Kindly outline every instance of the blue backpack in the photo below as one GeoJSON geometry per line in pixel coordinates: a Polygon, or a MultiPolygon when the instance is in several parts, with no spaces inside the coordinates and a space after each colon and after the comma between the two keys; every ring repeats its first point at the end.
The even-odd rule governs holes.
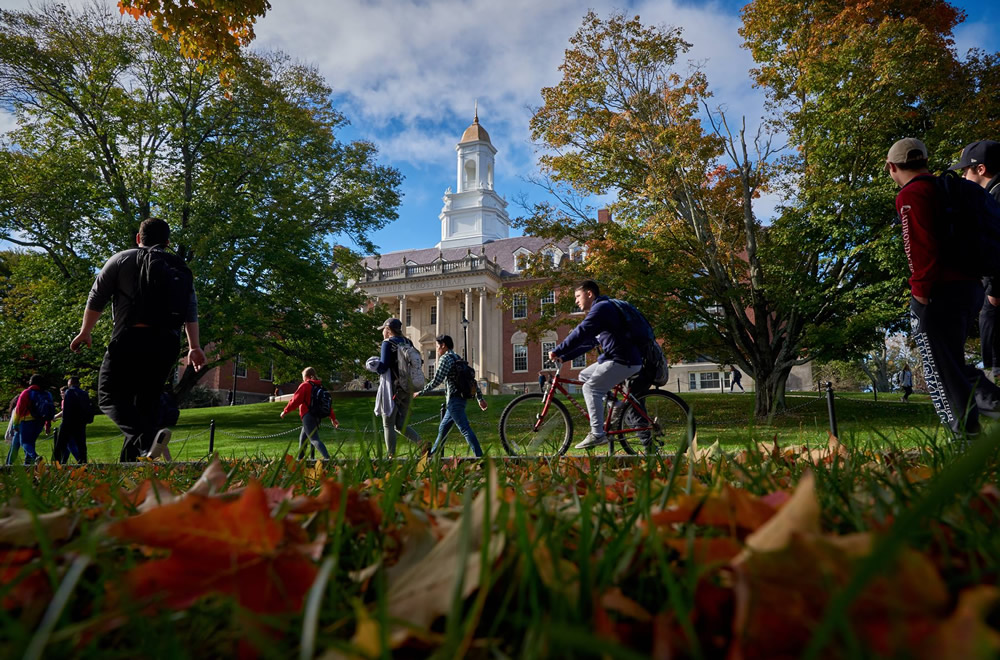
{"type": "Polygon", "coordinates": [[[37,391],[33,390],[28,394],[32,405],[33,415],[37,419],[41,421],[50,421],[54,418],[56,411],[54,403],[50,393],[43,391],[37,391]]]}
{"type": "Polygon", "coordinates": [[[643,359],[642,371],[650,376],[653,384],[659,387],[665,385],[669,379],[669,364],[659,344],[656,340],[654,331],[649,322],[638,309],[626,301],[613,298],[609,300],[615,305],[625,323],[628,338],[636,344],[643,359]]]}

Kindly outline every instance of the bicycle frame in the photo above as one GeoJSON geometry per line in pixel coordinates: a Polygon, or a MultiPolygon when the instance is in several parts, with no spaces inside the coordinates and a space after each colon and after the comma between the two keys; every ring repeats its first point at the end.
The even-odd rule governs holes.
{"type": "MultiPolygon", "coordinates": [[[[562,385],[583,385],[584,381],[560,377],[558,366],[553,372],[550,385],[545,395],[542,410],[537,419],[533,430],[537,432],[540,425],[547,415],[550,404],[557,391],[570,401],[577,410],[589,421],[590,417],[588,412],[562,385]]],[[[620,400],[633,408],[648,425],[617,430],[612,430],[610,426],[613,415],[605,415],[604,428],[606,434],[612,436],[647,430],[651,428],[654,422],[647,414],[634,396],[619,383],[611,390],[616,400],[620,400]]]]}

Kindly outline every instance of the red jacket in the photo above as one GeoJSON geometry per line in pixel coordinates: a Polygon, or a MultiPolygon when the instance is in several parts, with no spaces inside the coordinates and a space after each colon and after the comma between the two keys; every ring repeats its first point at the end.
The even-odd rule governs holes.
{"type": "Polygon", "coordinates": [[[940,282],[967,281],[977,281],[977,277],[959,271],[943,262],[941,253],[939,219],[942,213],[934,175],[919,175],[902,187],[896,198],[896,209],[902,223],[904,246],[911,273],[909,280],[912,295],[927,298],[931,297],[934,285],[940,282]]]}
{"type": "MultiPolygon", "coordinates": [[[[311,401],[313,385],[320,386],[322,381],[315,379],[310,379],[301,383],[298,387],[292,398],[285,407],[283,413],[289,412],[297,407],[301,418],[308,412],[311,401]]],[[[335,413],[331,407],[330,417],[331,421],[336,421],[335,413]]]]}

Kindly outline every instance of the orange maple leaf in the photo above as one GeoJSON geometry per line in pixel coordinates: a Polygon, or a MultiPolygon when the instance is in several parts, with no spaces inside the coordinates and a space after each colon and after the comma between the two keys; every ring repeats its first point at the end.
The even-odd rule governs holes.
{"type": "Polygon", "coordinates": [[[209,593],[220,593],[234,596],[241,606],[258,613],[271,613],[299,610],[317,571],[314,563],[286,538],[286,526],[271,517],[267,495],[257,482],[250,484],[239,499],[230,501],[193,494],[176,502],[112,524],[108,529],[109,534],[125,541],[171,550],[170,558],[142,563],[128,572],[126,579],[131,595],[140,600],[162,597],[167,604],[176,608],[187,607],[198,598],[209,593]]]}

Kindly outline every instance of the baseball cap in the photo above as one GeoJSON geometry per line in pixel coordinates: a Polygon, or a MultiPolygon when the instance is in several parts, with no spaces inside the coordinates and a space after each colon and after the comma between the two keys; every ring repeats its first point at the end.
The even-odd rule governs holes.
{"type": "Polygon", "coordinates": [[[923,142],[915,138],[904,138],[894,143],[889,150],[886,160],[887,163],[901,164],[916,161],[928,159],[928,152],[926,147],[923,142]]]}
{"type": "Polygon", "coordinates": [[[402,331],[402,324],[400,320],[396,318],[387,318],[384,323],[375,327],[378,329],[383,329],[387,327],[394,331],[402,331]]]}
{"type": "Polygon", "coordinates": [[[968,167],[981,164],[985,165],[988,172],[995,174],[1000,172],[1000,142],[989,140],[981,140],[967,145],[963,150],[959,161],[951,166],[951,170],[962,170],[968,167]]]}

